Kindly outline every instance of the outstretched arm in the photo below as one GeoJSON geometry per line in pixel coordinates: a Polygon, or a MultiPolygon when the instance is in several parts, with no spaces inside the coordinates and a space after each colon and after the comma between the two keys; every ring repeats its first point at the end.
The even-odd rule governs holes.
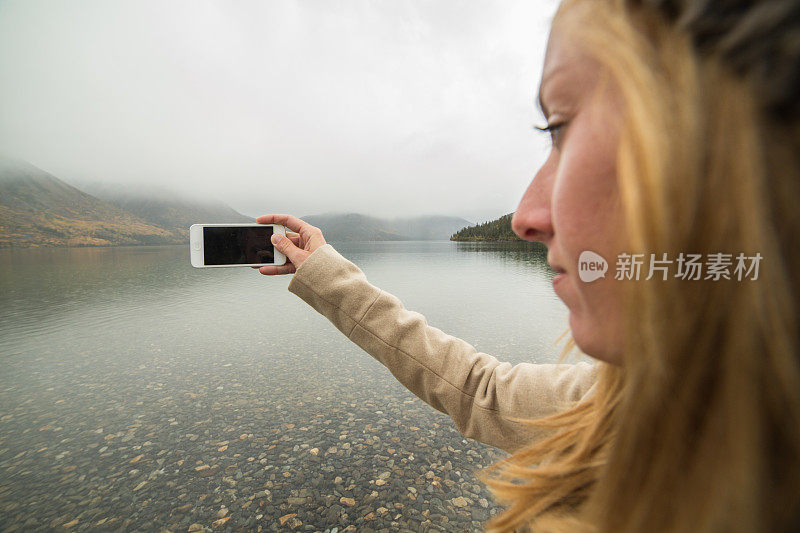
{"type": "Polygon", "coordinates": [[[327,318],[350,339],[387,367],[400,382],[428,404],[452,417],[458,430],[466,436],[508,451],[513,451],[539,437],[541,432],[517,422],[513,418],[538,418],[559,411],[589,394],[596,377],[596,367],[586,363],[571,365],[502,363],[490,355],[478,352],[468,343],[428,325],[422,314],[406,310],[399,299],[370,284],[361,270],[328,245],[319,229],[292,215],[275,214],[258,217],[257,222],[265,224],[283,224],[290,230],[282,240],[273,235],[274,245],[292,262],[281,266],[266,266],[258,268],[263,275],[295,274],[288,287],[327,318]]]}
{"type": "Polygon", "coordinates": [[[351,340],[388,368],[405,387],[434,408],[451,416],[458,430],[468,437],[511,452],[539,437],[538,431],[512,420],[512,418],[536,418],[559,411],[586,396],[596,377],[596,366],[588,363],[566,364],[510,364],[478,351],[470,344],[429,325],[423,315],[406,309],[398,298],[370,284],[361,270],[341,255],[328,243],[306,256],[287,288],[325,316],[351,340]]]}

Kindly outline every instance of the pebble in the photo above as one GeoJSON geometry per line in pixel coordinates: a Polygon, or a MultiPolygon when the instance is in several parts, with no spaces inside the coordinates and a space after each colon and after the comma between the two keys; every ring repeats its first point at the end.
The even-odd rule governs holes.
{"type": "Polygon", "coordinates": [[[351,507],[356,505],[355,504],[355,500],[352,498],[345,497],[341,497],[339,501],[343,504],[351,507]]]}
{"type": "MultiPolygon", "coordinates": [[[[499,509],[473,473],[503,457],[503,453],[459,435],[450,419],[414,398],[363,354],[345,356],[348,364],[331,367],[323,384],[313,373],[297,375],[298,356],[285,352],[285,360],[246,356],[223,372],[219,363],[229,356],[185,359],[173,356],[150,360],[142,369],[124,367],[125,361],[94,355],[103,367],[75,360],[57,367],[50,382],[55,391],[25,392],[14,384],[13,373],[0,375],[0,402],[8,407],[0,424],[0,478],[20,480],[14,491],[0,484],[0,511],[4,531],[52,530],[167,531],[330,531],[475,531],[499,509]],[[46,401],[54,396],[67,402],[46,401]]],[[[321,373],[327,365],[315,365],[321,373]]]]}
{"type": "Polygon", "coordinates": [[[297,513],[290,513],[292,514],[287,514],[279,518],[280,525],[284,525],[288,520],[297,516],[297,513]]]}
{"type": "Polygon", "coordinates": [[[451,501],[452,504],[457,507],[465,507],[468,505],[468,501],[462,496],[458,496],[460,497],[453,498],[451,501]]]}
{"type": "Polygon", "coordinates": [[[232,517],[228,516],[227,517],[221,518],[212,522],[212,528],[214,529],[218,529],[224,526],[227,521],[232,517]]]}

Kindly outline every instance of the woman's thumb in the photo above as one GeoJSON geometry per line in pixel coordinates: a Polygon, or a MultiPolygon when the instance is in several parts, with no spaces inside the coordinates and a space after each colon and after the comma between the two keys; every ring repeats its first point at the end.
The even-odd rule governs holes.
{"type": "Polygon", "coordinates": [[[289,238],[279,234],[272,234],[271,241],[278,251],[282,252],[293,264],[297,258],[298,260],[297,254],[300,250],[293,244],[289,238]]]}

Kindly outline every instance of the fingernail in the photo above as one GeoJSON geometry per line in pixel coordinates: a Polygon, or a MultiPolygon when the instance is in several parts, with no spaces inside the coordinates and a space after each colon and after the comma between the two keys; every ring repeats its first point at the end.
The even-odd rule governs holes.
{"type": "Polygon", "coordinates": [[[277,234],[273,234],[271,238],[272,243],[274,244],[278,244],[280,241],[282,237],[281,235],[277,234]]]}

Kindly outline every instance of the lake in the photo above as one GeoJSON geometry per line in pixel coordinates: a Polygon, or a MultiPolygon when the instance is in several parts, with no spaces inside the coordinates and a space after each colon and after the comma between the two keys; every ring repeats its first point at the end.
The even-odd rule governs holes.
{"type": "MultiPolygon", "coordinates": [[[[0,530],[9,531],[64,527],[73,530],[276,530],[323,531],[402,529],[476,530],[499,509],[472,472],[504,456],[499,450],[461,437],[448,417],[427,406],[395,381],[387,369],[345,338],[327,320],[286,289],[292,275],[266,277],[249,268],[195,269],[189,265],[188,246],[5,250],[0,255],[0,530]]],[[[414,242],[330,243],[363,270],[371,283],[398,297],[407,308],[425,314],[428,323],[506,362],[556,362],[560,348],[553,343],[567,329],[567,310],[553,292],[544,253],[530,243],[414,242]]]]}

